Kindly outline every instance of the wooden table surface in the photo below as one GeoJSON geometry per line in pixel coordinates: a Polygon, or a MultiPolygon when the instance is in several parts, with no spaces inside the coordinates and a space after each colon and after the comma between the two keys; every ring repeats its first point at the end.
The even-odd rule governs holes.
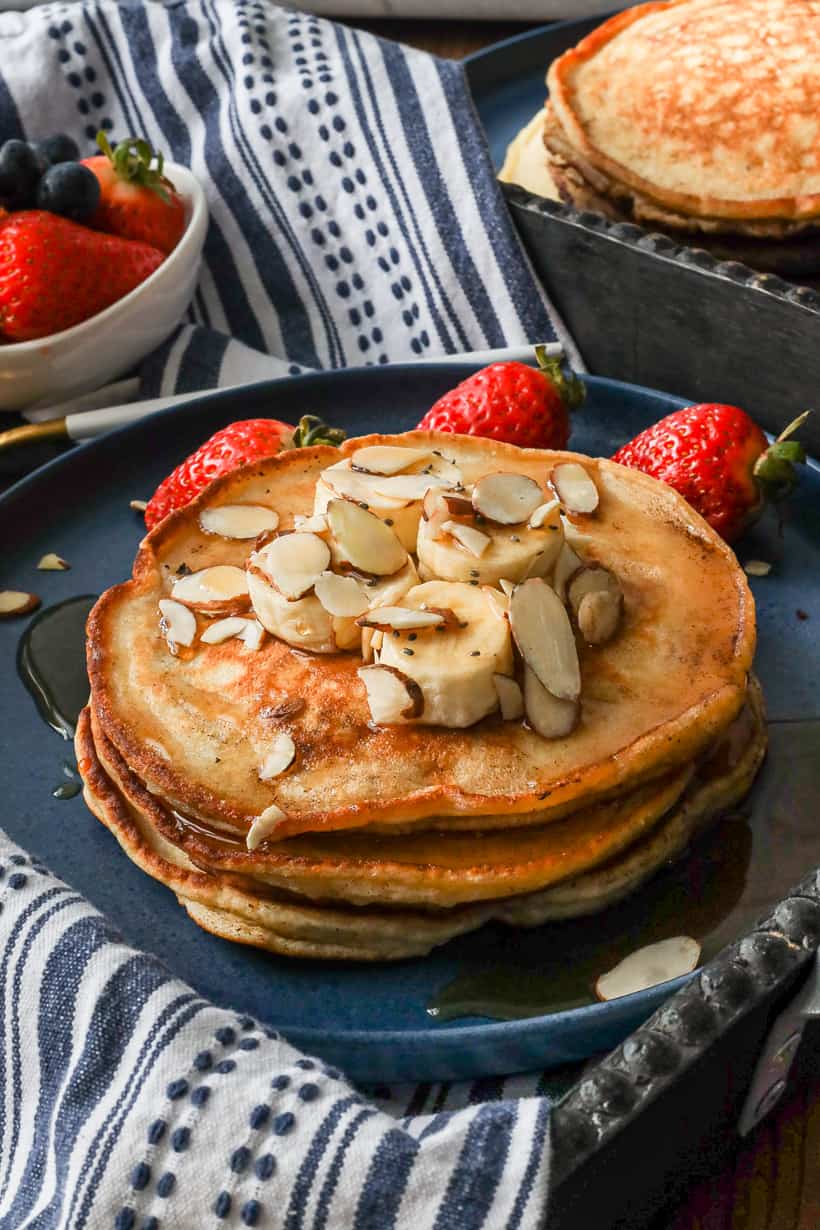
{"type": "MultiPolygon", "coordinates": [[[[799,1090],[786,1099],[736,1152],[723,1172],[695,1187],[679,1209],[671,1209],[660,1218],[653,1230],[820,1230],[820,1072],[805,1078],[799,1090]]],[[[350,23],[372,32],[450,58],[459,58],[529,28],[525,24],[506,22],[411,21],[398,19],[350,23]]],[[[577,1230],[597,1230],[593,1226],[577,1230]]]]}

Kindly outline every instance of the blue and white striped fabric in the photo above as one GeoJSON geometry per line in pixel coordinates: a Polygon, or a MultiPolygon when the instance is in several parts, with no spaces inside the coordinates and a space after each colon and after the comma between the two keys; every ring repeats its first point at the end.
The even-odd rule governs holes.
{"type": "Polygon", "coordinates": [[[501,199],[460,66],[303,14],[273,8],[259,0],[201,0],[118,4],[100,0],[79,4],[49,4],[27,13],[0,13],[0,133],[35,138],[59,129],[70,132],[90,154],[99,127],[116,136],[143,134],[172,159],[190,166],[206,189],[211,213],[204,272],[186,326],[144,366],[145,396],[239,383],[302,368],[332,368],[478,350],[555,338],[560,326],[525,259],[501,199]]]}
{"type": "Polygon", "coordinates": [[[101,915],[12,843],[0,835],[0,984],[3,988],[2,1043],[0,1047],[0,1227],[9,1230],[213,1230],[245,1226],[306,1230],[533,1230],[543,1224],[549,1161],[549,1101],[544,1097],[518,1097],[520,1082],[492,1082],[411,1092],[409,1102],[385,1089],[386,1109],[368,1101],[319,1059],[303,1056],[265,1025],[209,1005],[153,958],[128,948],[101,915]]]}
{"type": "MultiPolygon", "coordinates": [[[[207,189],[211,214],[204,273],[186,324],[143,367],[145,396],[247,382],[302,369],[388,362],[558,338],[573,349],[516,243],[459,66],[255,0],[193,0],[121,5],[101,0],[0,13],[0,135],[33,137],[69,131],[90,154],[98,127],[117,137],[138,133],[193,170],[207,189]]],[[[1,838],[0,1229],[185,1230],[250,1225],[298,1230],[491,1230],[542,1225],[549,1166],[547,1082],[539,1076],[358,1093],[318,1060],[303,1057],[266,1028],[206,1004],[154,960],[125,947],[89,904],[1,838]]]]}

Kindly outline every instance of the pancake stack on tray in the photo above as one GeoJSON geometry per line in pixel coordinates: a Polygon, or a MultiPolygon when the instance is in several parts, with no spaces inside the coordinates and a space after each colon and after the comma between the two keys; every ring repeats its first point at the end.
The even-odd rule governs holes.
{"type": "Polygon", "coordinates": [[[757,268],[802,275],[820,271],[820,11],[815,0],[671,0],[640,5],[617,14],[549,66],[549,103],[512,144],[502,176],[543,195],[557,196],[579,207],[669,233],[684,243],[708,248],[721,258],[741,260],[757,268]]]}
{"type": "Polygon", "coordinates": [[[289,451],[215,481],[195,502],[169,517],[140,544],[132,579],[103,594],[87,626],[91,700],[78,726],[77,751],[88,804],[138,865],[171,889],[195,921],[214,934],[288,955],[375,960],[417,955],[492,918],[524,926],[599,910],[629,893],[684,849],[694,834],[747,791],[765,751],[761,696],[750,675],[755,639],[754,602],[732,552],[674,491],[636,471],[574,454],[522,450],[482,438],[415,432],[289,451]]]}

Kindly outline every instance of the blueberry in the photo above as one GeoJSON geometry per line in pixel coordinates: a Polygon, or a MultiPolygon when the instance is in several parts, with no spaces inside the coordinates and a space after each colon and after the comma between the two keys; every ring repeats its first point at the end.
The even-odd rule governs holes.
{"type": "Polygon", "coordinates": [[[40,175],[40,162],[33,149],[24,141],[16,139],[9,139],[0,148],[0,205],[10,210],[26,208],[32,204],[40,175]]]}
{"type": "Polygon", "coordinates": [[[36,194],[37,207],[76,221],[83,221],[96,210],[100,197],[100,187],[97,178],[88,168],[77,162],[63,162],[49,168],[40,181],[36,194]]]}
{"type": "Polygon", "coordinates": [[[79,161],[80,153],[77,143],[70,137],[64,134],[55,134],[36,143],[36,148],[48,167],[63,162],[79,161]]]}

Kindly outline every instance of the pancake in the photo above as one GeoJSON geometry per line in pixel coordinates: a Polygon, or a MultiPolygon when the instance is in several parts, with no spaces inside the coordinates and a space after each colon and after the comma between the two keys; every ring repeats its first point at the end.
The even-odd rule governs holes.
{"type": "MultiPolygon", "coordinates": [[[[660,867],[678,857],[696,833],[745,795],[765,753],[765,733],[759,688],[752,682],[743,714],[676,795],[671,807],[626,849],[586,874],[567,878],[553,887],[512,897],[435,909],[390,905],[315,901],[236,872],[201,868],[192,856],[201,857],[201,849],[186,846],[185,830],[162,817],[162,805],[144,789],[110,746],[106,765],[98,753],[91,714],[85,709],[78,724],[77,751],[88,806],[109,827],[135,864],[172,889],[195,922],[217,935],[284,955],[328,959],[383,960],[422,955],[435,946],[495,919],[512,925],[525,926],[597,912],[634,891],[660,867]]],[[[394,856],[381,859],[378,845],[367,853],[371,878],[391,881],[397,866],[394,856]]],[[[317,863],[323,852],[307,843],[305,855],[286,854],[281,858],[302,869],[307,858],[317,863]]],[[[351,867],[357,852],[343,849],[332,857],[336,872],[341,858],[351,867]]],[[[430,879],[430,864],[420,863],[413,868],[421,880],[430,879]]],[[[266,872],[277,855],[269,853],[253,870],[266,872]]],[[[311,839],[299,838],[278,844],[290,851],[311,839]]],[[[498,872],[505,873],[504,848],[496,848],[498,872]]],[[[485,858],[481,833],[470,840],[485,858]]],[[[411,859],[415,852],[410,838],[404,855],[411,859]]],[[[465,881],[471,868],[461,867],[465,881]]],[[[597,816],[605,830],[606,817],[597,816]]]]}
{"type": "Polygon", "coordinates": [[[617,14],[553,63],[547,77],[552,105],[568,142],[590,165],[668,210],[681,215],[750,222],[810,222],[820,217],[820,60],[806,51],[820,43],[820,7],[815,0],[670,0],[638,6],[617,14]]]}
{"type": "Polygon", "coordinates": [[[746,579],[730,550],[676,492],[633,470],[571,454],[523,450],[483,439],[417,432],[348,442],[341,451],[323,447],[288,452],[215,481],[194,503],[172,515],[143,541],[131,580],[108,591],[95,606],[88,625],[88,662],[95,722],[138,780],[181,814],[243,837],[271,805],[281,810],[276,838],[380,825],[385,831],[542,825],[692,765],[732,722],[743,706],[754,647],[754,610],[746,579]],[[172,579],[192,569],[245,563],[251,544],[205,533],[198,524],[205,510],[236,502],[267,505],[280,514],[280,531],[292,528],[295,515],[311,515],[318,474],[366,446],[437,450],[458,467],[465,485],[496,471],[528,475],[543,486],[549,470],[561,463],[581,463],[596,484],[601,504],[594,516],[574,515],[567,532],[587,563],[598,561],[617,574],[624,593],[624,612],[618,635],[607,645],[582,647],[580,721],[570,738],[546,739],[524,724],[489,716],[465,730],[419,724],[376,725],[357,672],[362,660],[354,653],[307,654],[272,636],[256,654],[235,639],[171,654],[158,628],[158,601],[168,596],[172,579]],[[293,738],[296,760],[274,783],[260,779],[260,766],[278,735],[293,738]]]}

